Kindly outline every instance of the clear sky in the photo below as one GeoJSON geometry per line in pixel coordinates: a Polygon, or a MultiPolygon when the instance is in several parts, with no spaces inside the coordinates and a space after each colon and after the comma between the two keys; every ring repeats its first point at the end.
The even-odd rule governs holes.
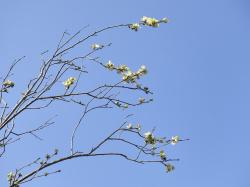
{"type": "MultiPolygon", "coordinates": [[[[1,0],[0,5],[0,61],[1,65],[0,72],[3,73],[14,59],[25,55],[27,56],[22,65],[18,66],[15,78],[20,85],[37,70],[37,66],[41,63],[40,53],[45,50],[53,50],[64,30],[72,33],[89,24],[86,34],[95,29],[114,24],[135,22],[143,16],[150,16],[158,18],[168,17],[171,21],[157,29],[150,28],[141,30],[137,33],[129,30],[114,30],[99,37],[101,41],[114,43],[108,51],[100,55],[106,59],[111,59],[118,64],[127,64],[133,67],[138,67],[143,63],[149,68],[149,75],[142,80],[154,91],[154,102],[150,104],[125,112],[114,110],[113,118],[107,118],[105,113],[96,113],[89,117],[87,126],[80,129],[81,139],[83,146],[90,141],[96,142],[99,134],[107,133],[123,121],[123,116],[132,112],[136,114],[132,122],[140,122],[146,131],[153,126],[157,126],[157,130],[161,135],[171,136],[177,134],[184,138],[188,138],[192,140],[167,149],[169,156],[182,159],[176,164],[176,170],[168,175],[160,165],[136,165],[125,160],[117,158],[106,158],[78,160],[61,164],[54,168],[64,170],[61,174],[48,177],[27,184],[26,187],[71,186],[87,186],[91,187],[108,186],[140,186],[149,187],[153,186],[192,187],[249,187],[250,148],[249,144],[250,100],[249,74],[250,66],[250,3],[246,0],[184,0],[180,1],[168,0],[128,0],[124,1],[112,0],[27,0],[17,1],[11,0],[5,1],[1,0]]],[[[0,177],[5,180],[8,171],[29,162],[36,157],[51,151],[56,147],[60,149],[67,148],[69,141],[61,141],[71,132],[70,121],[67,117],[59,115],[57,126],[39,133],[45,140],[41,142],[31,137],[26,138],[10,148],[6,159],[1,160],[0,177]],[[46,142],[46,137],[51,140],[46,142]]],[[[53,109],[40,115],[36,113],[24,117],[18,125],[27,126],[35,125],[43,120],[42,115],[50,116],[61,112],[53,109]]],[[[85,83],[90,85],[106,76],[93,68],[91,80],[86,77],[85,83]]],[[[21,86],[16,86],[16,92],[21,92],[21,86]]],[[[68,108],[61,107],[64,112],[69,113],[68,108]]],[[[75,116],[75,111],[71,110],[69,116],[75,116]]],[[[1,186],[6,185],[6,181],[1,181],[1,186]]],[[[98,42],[98,37],[91,41],[98,42]]],[[[15,100],[14,94],[10,99],[15,100]]]]}

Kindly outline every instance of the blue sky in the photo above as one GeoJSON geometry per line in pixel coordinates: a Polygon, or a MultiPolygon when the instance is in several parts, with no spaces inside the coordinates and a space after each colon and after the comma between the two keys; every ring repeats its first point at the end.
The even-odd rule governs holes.
{"type": "MultiPolygon", "coordinates": [[[[29,0],[17,1],[0,1],[0,60],[1,64],[0,73],[3,73],[14,59],[26,55],[23,65],[19,65],[14,76],[18,83],[9,99],[14,103],[17,95],[22,91],[22,86],[34,73],[41,62],[40,53],[45,50],[53,50],[64,30],[73,33],[90,23],[86,34],[96,29],[115,24],[135,22],[143,16],[150,16],[158,18],[168,17],[171,21],[157,29],[150,28],[141,30],[137,33],[124,29],[107,32],[89,42],[113,42],[112,47],[99,55],[106,59],[110,59],[118,64],[127,64],[135,69],[144,63],[148,68],[150,73],[143,80],[154,92],[154,103],[123,112],[116,110],[108,113],[100,112],[90,115],[86,121],[88,125],[80,129],[82,145],[97,141],[97,137],[109,132],[123,121],[123,117],[131,112],[137,114],[131,120],[142,124],[145,131],[156,125],[158,133],[170,137],[177,134],[184,138],[190,138],[191,141],[182,143],[174,147],[166,148],[170,157],[182,159],[176,164],[176,170],[172,173],[166,174],[161,166],[155,165],[137,165],[118,158],[105,158],[76,160],[59,165],[53,169],[63,169],[61,174],[34,181],[24,186],[30,187],[59,186],[88,186],[92,187],[103,186],[162,186],[213,187],[222,186],[233,187],[237,186],[246,187],[250,185],[249,178],[250,152],[248,135],[250,130],[249,124],[250,92],[249,82],[250,78],[249,70],[250,24],[250,3],[246,0],[201,0],[178,1],[165,0],[145,1],[85,0],[53,0],[33,1],[29,0]]],[[[30,161],[39,155],[43,155],[57,147],[61,150],[68,147],[68,141],[62,139],[71,133],[71,123],[78,111],[73,110],[69,113],[68,108],[62,107],[61,112],[55,107],[48,111],[44,111],[40,114],[34,113],[26,115],[19,121],[22,126],[31,126],[44,120],[44,117],[59,113],[56,126],[39,133],[45,140],[40,142],[29,136],[10,148],[6,159],[1,160],[0,178],[5,180],[7,171],[30,161]]],[[[106,78],[106,74],[90,67],[92,71],[90,77],[83,80],[83,84],[91,85],[106,78]]],[[[88,44],[77,52],[88,48],[88,44]]]]}

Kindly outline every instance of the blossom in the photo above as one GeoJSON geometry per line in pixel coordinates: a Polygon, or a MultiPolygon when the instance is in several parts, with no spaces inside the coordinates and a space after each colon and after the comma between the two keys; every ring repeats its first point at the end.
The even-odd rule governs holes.
{"type": "Polygon", "coordinates": [[[145,98],[139,98],[139,103],[141,104],[145,102],[145,98]]]}
{"type": "Polygon", "coordinates": [[[110,70],[113,70],[115,67],[113,63],[112,63],[110,59],[107,64],[104,66],[110,70]]]}
{"type": "Polygon", "coordinates": [[[122,78],[125,82],[129,83],[130,82],[135,82],[136,78],[137,78],[136,74],[135,74],[131,71],[129,70],[125,73],[123,73],[123,77],[122,78]]]}
{"type": "Polygon", "coordinates": [[[76,79],[77,78],[71,77],[70,77],[65,81],[64,80],[63,84],[67,90],[68,89],[69,89],[71,85],[73,85],[76,79]]]}
{"type": "Polygon", "coordinates": [[[147,74],[148,72],[148,71],[145,65],[142,65],[138,71],[137,72],[140,76],[143,75],[147,74]]]}
{"type": "Polygon", "coordinates": [[[98,44],[92,44],[91,47],[94,51],[95,50],[101,49],[105,46],[98,44]]]}
{"type": "Polygon", "coordinates": [[[144,137],[147,138],[150,136],[152,136],[152,133],[150,132],[146,132],[145,134],[144,132],[144,137]]]}
{"type": "Polygon", "coordinates": [[[115,101],[114,104],[119,107],[121,107],[121,103],[117,101],[115,101]]]}
{"type": "Polygon", "coordinates": [[[141,22],[145,25],[153,27],[159,27],[159,23],[160,21],[154,18],[151,18],[149,17],[144,16],[141,18],[141,22]]]}
{"type": "Polygon", "coordinates": [[[11,181],[14,177],[14,173],[13,172],[9,172],[7,176],[8,181],[11,181]]]}
{"type": "MultiPolygon", "coordinates": [[[[147,70],[146,66],[142,65],[137,72],[132,72],[128,66],[123,64],[124,65],[115,66],[110,60],[103,66],[110,70],[116,70],[118,74],[121,74],[122,76],[122,80],[127,83],[135,83],[137,79],[138,79],[143,75],[147,74],[147,70]]],[[[128,108],[128,105],[124,105],[124,108],[128,108]]],[[[145,92],[147,93],[146,90],[145,92]]]]}
{"type": "Polygon", "coordinates": [[[129,27],[131,30],[138,31],[138,30],[140,27],[141,26],[137,23],[133,23],[135,24],[130,24],[129,27]]]}
{"type": "Polygon", "coordinates": [[[145,141],[146,143],[151,144],[155,144],[156,141],[153,134],[150,132],[146,132],[144,135],[145,141]]]}
{"type": "Polygon", "coordinates": [[[132,129],[132,124],[130,122],[127,126],[127,129],[132,129]]]}
{"type": "Polygon", "coordinates": [[[124,108],[128,108],[128,104],[124,104],[123,108],[124,106],[124,108]]]}
{"type": "Polygon", "coordinates": [[[129,71],[129,69],[127,65],[121,65],[117,67],[117,73],[122,73],[128,71],[129,71]]]}
{"type": "MultiPolygon", "coordinates": [[[[122,76],[123,81],[127,83],[135,83],[137,79],[139,79],[141,76],[146,74],[147,72],[146,66],[142,65],[137,72],[132,72],[128,66],[123,64],[124,65],[115,66],[110,60],[103,66],[110,70],[116,70],[118,74],[121,74],[122,76]]],[[[123,107],[127,108],[128,106],[126,105],[123,107]]]]}
{"type": "Polygon", "coordinates": [[[165,166],[166,172],[170,172],[174,170],[176,168],[174,166],[170,164],[166,164],[165,166]]]}
{"type": "Polygon", "coordinates": [[[171,139],[171,143],[172,145],[176,145],[180,140],[179,136],[173,136],[171,139]]]}
{"type": "Polygon", "coordinates": [[[161,22],[166,23],[168,23],[169,20],[167,18],[163,18],[162,17],[161,22]]]}
{"type": "Polygon", "coordinates": [[[141,126],[142,125],[138,124],[137,123],[136,128],[139,132],[141,130],[141,126]]]}
{"type": "Polygon", "coordinates": [[[14,82],[10,80],[5,80],[7,81],[3,82],[3,86],[7,88],[12,87],[10,88],[14,87],[15,83],[14,82]]]}
{"type": "Polygon", "coordinates": [[[167,158],[165,153],[162,149],[160,152],[160,158],[164,161],[166,161],[167,158]]]}

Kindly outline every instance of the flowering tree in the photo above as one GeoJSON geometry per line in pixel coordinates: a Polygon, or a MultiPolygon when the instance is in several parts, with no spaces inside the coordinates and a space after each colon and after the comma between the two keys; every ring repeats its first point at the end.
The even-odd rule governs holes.
{"type": "Polygon", "coordinates": [[[171,172],[174,168],[173,162],[179,159],[170,159],[165,152],[163,147],[170,144],[174,145],[183,140],[176,136],[169,138],[155,136],[155,129],[142,132],[142,128],[140,124],[131,124],[128,120],[128,118],[101,141],[95,145],[89,150],[76,150],[77,141],[76,140],[77,132],[83,121],[88,113],[101,109],[119,108],[125,111],[127,108],[141,105],[152,102],[154,100],[141,97],[136,101],[132,101],[122,98],[119,93],[127,91],[132,93],[139,92],[143,94],[152,94],[151,90],[146,86],[140,84],[139,79],[147,74],[147,69],[145,65],[141,65],[138,70],[133,71],[126,65],[115,65],[112,61],[104,62],[95,56],[97,52],[111,45],[96,43],[89,46],[89,51],[84,54],[76,55],[72,51],[91,38],[96,36],[101,33],[116,28],[127,28],[134,31],[138,31],[142,27],[159,27],[160,24],[169,22],[166,18],[160,20],[143,16],[139,23],[110,26],[94,32],[84,37],[79,38],[81,31],[69,36],[65,31],[51,57],[43,60],[38,73],[36,77],[27,82],[27,86],[16,103],[12,107],[6,99],[8,94],[12,93],[15,86],[15,80],[11,80],[16,65],[21,62],[23,58],[16,60],[11,66],[5,76],[1,77],[2,83],[0,90],[0,107],[1,112],[0,125],[0,157],[4,158],[8,150],[8,146],[20,140],[26,135],[31,135],[39,139],[38,132],[54,124],[53,118],[49,119],[38,127],[21,132],[17,132],[17,125],[16,120],[20,118],[23,114],[33,110],[37,112],[50,107],[57,102],[63,102],[67,104],[72,104],[80,106],[82,112],[76,124],[73,124],[72,133],[70,140],[70,150],[66,151],[69,154],[60,154],[59,150],[55,149],[52,153],[47,153],[44,158],[36,158],[28,164],[11,170],[7,175],[9,187],[18,187],[30,181],[56,173],[62,170],[50,171],[50,167],[66,161],[78,158],[104,156],[114,156],[121,157],[129,161],[140,164],[149,163],[162,164],[165,168],[166,172],[171,172]],[[116,72],[121,78],[115,83],[107,83],[95,87],[89,90],[83,90],[78,84],[84,74],[88,73],[88,69],[83,65],[89,61],[98,65],[111,73],[116,72]],[[137,154],[133,158],[123,152],[106,152],[101,148],[109,142],[113,142],[122,143],[137,150],[137,154]],[[129,139],[128,136],[134,136],[133,140],[129,139]]]}

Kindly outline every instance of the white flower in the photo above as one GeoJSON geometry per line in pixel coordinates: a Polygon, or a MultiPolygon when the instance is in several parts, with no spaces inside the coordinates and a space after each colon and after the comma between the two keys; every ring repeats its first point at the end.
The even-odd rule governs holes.
{"type": "Polygon", "coordinates": [[[149,130],[148,132],[144,133],[144,137],[147,138],[150,136],[152,136],[152,134],[149,130]]]}
{"type": "Polygon", "coordinates": [[[137,123],[136,128],[139,132],[141,130],[141,126],[142,125],[138,124],[137,123]]]}
{"type": "Polygon", "coordinates": [[[77,78],[72,77],[69,77],[66,81],[63,82],[63,86],[64,85],[66,89],[69,89],[70,86],[73,85],[76,79],[77,78]]]}
{"type": "Polygon", "coordinates": [[[98,44],[92,44],[91,47],[93,50],[97,50],[103,48],[105,46],[98,44]]]}
{"type": "Polygon", "coordinates": [[[130,122],[127,126],[127,129],[132,129],[132,124],[130,122]]]}
{"type": "Polygon", "coordinates": [[[180,140],[179,136],[173,136],[171,139],[171,143],[172,145],[176,145],[180,140]]]}
{"type": "Polygon", "coordinates": [[[13,87],[14,87],[15,83],[14,82],[10,80],[5,80],[7,81],[3,82],[3,84],[6,88],[13,87]]]}
{"type": "Polygon", "coordinates": [[[157,20],[157,19],[144,16],[141,18],[141,22],[145,25],[153,27],[159,27],[159,20],[157,20]]]}
{"type": "Polygon", "coordinates": [[[133,23],[135,24],[130,24],[129,27],[131,30],[138,31],[138,30],[140,27],[141,26],[137,23],[133,23]]]}
{"type": "Polygon", "coordinates": [[[14,175],[14,173],[13,172],[9,172],[7,176],[8,181],[11,181],[13,179],[14,175]]]}
{"type": "Polygon", "coordinates": [[[169,20],[167,18],[163,18],[162,20],[161,18],[161,22],[166,23],[168,23],[169,20]]]}
{"type": "Polygon", "coordinates": [[[147,132],[144,134],[145,140],[145,142],[148,144],[155,144],[156,141],[152,133],[151,132],[147,132]]]}
{"type": "Polygon", "coordinates": [[[139,74],[141,75],[145,74],[144,75],[148,73],[148,71],[145,65],[142,65],[138,71],[139,74]]]}
{"type": "Polygon", "coordinates": [[[128,104],[124,104],[123,108],[124,106],[124,108],[128,108],[128,104]]]}
{"type": "Polygon", "coordinates": [[[165,153],[162,149],[160,152],[160,158],[164,161],[166,161],[167,158],[165,153]]]}
{"type": "Polygon", "coordinates": [[[128,71],[129,71],[129,69],[127,65],[121,65],[117,67],[117,73],[122,73],[128,71]]]}
{"type": "Polygon", "coordinates": [[[112,63],[110,59],[107,64],[104,66],[110,70],[113,70],[115,67],[113,63],[112,63]]]}

